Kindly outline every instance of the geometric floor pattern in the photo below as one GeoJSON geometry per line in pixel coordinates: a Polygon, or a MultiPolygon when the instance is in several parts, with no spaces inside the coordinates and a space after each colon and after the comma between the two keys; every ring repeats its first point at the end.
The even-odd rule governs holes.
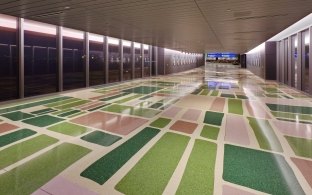
{"type": "Polygon", "coordinates": [[[0,194],[35,194],[39,195],[60,194],[225,194],[312,194],[312,97],[287,86],[271,81],[264,81],[248,71],[232,65],[218,64],[210,64],[203,67],[172,75],[154,77],[109,85],[98,86],[71,92],[19,101],[0,105],[0,194]]]}

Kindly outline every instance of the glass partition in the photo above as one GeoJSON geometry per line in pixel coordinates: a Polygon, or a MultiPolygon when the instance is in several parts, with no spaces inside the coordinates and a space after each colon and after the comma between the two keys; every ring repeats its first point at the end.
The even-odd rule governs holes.
{"type": "Polygon", "coordinates": [[[63,89],[66,90],[75,89],[85,87],[85,68],[84,39],[83,32],[73,30],[69,29],[64,29],[63,34],[63,89]]]}
{"type": "Polygon", "coordinates": [[[149,77],[150,75],[150,70],[151,72],[150,67],[151,69],[150,64],[150,58],[149,47],[148,45],[144,45],[144,77],[149,77]]]}
{"type": "Polygon", "coordinates": [[[90,86],[96,85],[100,85],[105,83],[105,64],[104,45],[103,36],[95,35],[91,35],[90,33],[89,38],[89,66],[90,82],[90,86]]]}
{"type": "Polygon", "coordinates": [[[56,27],[51,25],[25,20],[24,27],[25,25],[24,38],[24,69],[25,73],[24,88],[25,97],[46,94],[58,91],[58,76],[57,49],[57,44],[56,27]]]}
{"type": "Polygon", "coordinates": [[[131,52],[131,42],[125,42],[123,45],[123,80],[131,80],[132,78],[132,60],[131,55],[132,57],[131,52]]]}
{"type": "Polygon", "coordinates": [[[310,37],[309,30],[307,30],[302,32],[302,90],[308,93],[310,93],[309,88],[309,52],[310,48],[309,47],[310,41],[310,37]]]}
{"type": "Polygon", "coordinates": [[[0,101],[10,100],[18,98],[18,68],[19,64],[18,57],[18,51],[17,42],[18,44],[17,20],[16,18],[2,15],[0,13],[0,101]]]}
{"type": "Polygon", "coordinates": [[[141,48],[140,44],[135,43],[135,78],[142,78],[142,61],[141,48]]]}
{"type": "Polygon", "coordinates": [[[291,86],[297,88],[298,84],[298,39],[297,35],[293,35],[292,37],[291,35],[291,51],[292,55],[291,60],[291,86]]]}
{"type": "Polygon", "coordinates": [[[109,64],[109,74],[108,72],[109,83],[116,82],[120,81],[120,65],[121,61],[120,59],[119,40],[117,39],[109,38],[108,41],[108,46],[109,64]]]}

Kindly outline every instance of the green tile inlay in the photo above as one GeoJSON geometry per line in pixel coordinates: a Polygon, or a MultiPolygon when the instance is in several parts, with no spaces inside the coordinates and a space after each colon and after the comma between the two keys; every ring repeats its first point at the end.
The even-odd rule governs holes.
{"type": "Polygon", "coordinates": [[[161,111],[151,109],[143,108],[134,107],[130,106],[122,105],[113,104],[113,105],[108,106],[102,109],[101,110],[109,112],[119,113],[131,115],[139,116],[147,118],[151,118],[157,115],[161,111]]]}
{"type": "Polygon", "coordinates": [[[36,116],[31,114],[30,114],[19,111],[14,112],[8,113],[1,115],[4,117],[9,119],[13,121],[17,121],[29,118],[36,116]]]}
{"type": "Polygon", "coordinates": [[[243,115],[243,113],[242,100],[238,99],[228,99],[228,109],[229,113],[237,114],[242,115],[243,115]]]}
{"type": "Polygon", "coordinates": [[[122,97],[131,94],[129,93],[122,93],[117,95],[116,95],[104,98],[100,99],[100,101],[108,101],[122,97]]]}
{"type": "Polygon", "coordinates": [[[224,113],[221,113],[208,111],[205,114],[204,123],[218,126],[221,126],[223,117],[224,117],[224,113]]]}
{"type": "Polygon", "coordinates": [[[41,127],[43,127],[51,125],[55,123],[57,123],[64,120],[65,119],[58,118],[53,116],[47,115],[44,115],[36,117],[29,119],[23,120],[22,122],[36,126],[41,127]]]}
{"type": "Polygon", "coordinates": [[[33,114],[40,115],[45,114],[56,111],[55,109],[49,108],[45,108],[47,109],[43,109],[32,112],[30,113],[33,114]]]}
{"type": "Polygon", "coordinates": [[[45,100],[42,100],[34,102],[24,104],[11,107],[2,109],[0,109],[0,114],[8,112],[18,111],[19,110],[28,108],[36,106],[48,104],[48,103],[62,101],[70,98],[71,97],[66,97],[66,96],[64,97],[58,97],[45,100]]]}
{"type": "Polygon", "coordinates": [[[56,107],[61,106],[66,104],[75,102],[81,100],[77,98],[71,98],[69,99],[68,99],[56,102],[51,103],[44,105],[47,107],[56,107]]]}
{"type": "Polygon", "coordinates": [[[253,189],[270,194],[290,195],[292,194],[301,195],[305,194],[297,180],[295,175],[291,168],[287,163],[283,156],[262,151],[225,144],[224,156],[223,179],[226,181],[253,189]]]}
{"type": "Polygon", "coordinates": [[[150,126],[158,128],[163,128],[167,126],[171,121],[171,119],[163,118],[159,118],[157,119],[150,124],[150,126]]]}
{"type": "Polygon", "coordinates": [[[82,137],[81,138],[81,139],[86,141],[89,142],[103,146],[109,146],[113,144],[119,140],[121,139],[121,137],[114,135],[109,134],[104,132],[99,131],[95,131],[93,132],[88,134],[82,137]]]}
{"type": "Polygon", "coordinates": [[[221,97],[228,98],[235,98],[235,95],[231,94],[223,94],[222,92],[221,97]]]}
{"type": "Polygon", "coordinates": [[[172,133],[166,133],[139,161],[128,173],[114,188],[125,194],[162,194],[171,177],[179,162],[190,139],[189,137],[172,133]]]}
{"type": "Polygon", "coordinates": [[[68,112],[74,110],[72,109],[64,109],[66,110],[62,110],[51,113],[51,114],[56,115],[57,115],[68,112]]]}
{"type": "Polygon", "coordinates": [[[244,95],[236,95],[237,98],[242,99],[248,99],[248,97],[244,95]]]}
{"type": "Polygon", "coordinates": [[[113,150],[108,153],[92,164],[80,174],[83,177],[87,178],[96,182],[101,185],[103,184],[121,168],[130,158],[134,155],[147,143],[161,131],[157,129],[147,127],[137,134],[113,150]]]}
{"type": "Polygon", "coordinates": [[[66,109],[82,105],[87,103],[91,101],[88,100],[81,100],[74,102],[70,103],[55,107],[53,108],[60,109],[66,109]]]}
{"type": "Polygon", "coordinates": [[[264,94],[268,97],[275,98],[279,98],[281,97],[277,94],[264,94]]]}
{"type": "Polygon", "coordinates": [[[11,170],[0,175],[0,194],[31,194],[43,185],[49,181],[60,173],[68,167],[77,161],[90,152],[90,150],[86,148],[77,145],[66,143],[62,143],[64,144],[59,145],[45,153],[23,164],[18,167],[11,170]]]}
{"type": "Polygon", "coordinates": [[[163,106],[164,106],[164,104],[160,102],[157,102],[153,104],[148,108],[152,108],[157,109],[163,106]]]}
{"type": "Polygon", "coordinates": [[[86,113],[88,112],[83,112],[85,111],[81,112],[68,116],[68,118],[72,118],[86,113]]]}
{"type": "Polygon", "coordinates": [[[204,91],[203,89],[199,95],[205,95],[205,96],[209,94],[210,91],[206,89],[204,89],[204,91]]]}
{"type": "Polygon", "coordinates": [[[66,117],[80,112],[80,110],[71,110],[71,111],[63,113],[58,115],[60,117],[66,117]]]}
{"type": "Polygon", "coordinates": [[[71,136],[77,136],[85,133],[86,131],[87,133],[88,128],[82,126],[67,122],[65,122],[49,127],[48,130],[49,130],[60,133],[71,136]]]}
{"type": "Polygon", "coordinates": [[[124,90],[122,91],[125,92],[132,93],[145,94],[149,94],[162,89],[161,87],[144,86],[139,86],[139,87],[132,88],[124,90]]]}
{"type": "Polygon", "coordinates": [[[300,138],[288,136],[285,136],[286,139],[296,155],[299,156],[308,158],[312,158],[312,140],[310,139],[300,138]]]}
{"type": "Polygon", "coordinates": [[[141,100],[145,100],[150,98],[154,96],[148,95],[145,96],[139,99],[141,100]]]}
{"type": "Polygon", "coordinates": [[[270,150],[278,152],[283,152],[282,146],[281,145],[273,129],[267,120],[248,117],[249,123],[252,128],[254,132],[258,142],[260,146],[260,148],[267,150],[270,150]]]}
{"type": "Polygon", "coordinates": [[[262,89],[268,93],[281,93],[281,91],[280,91],[276,88],[264,88],[262,89]]]}
{"type": "Polygon", "coordinates": [[[218,96],[219,92],[218,90],[213,90],[210,96],[218,96]]]}
{"type": "Polygon", "coordinates": [[[138,94],[132,96],[119,100],[118,100],[113,103],[119,103],[117,104],[122,103],[123,103],[136,99],[140,97],[142,97],[142,95],[138,94]]]}
{"type": "Polygon", "coordinates": [[[177,190],[176,194],[213,194],[214,184],[214,175],[215,169],[216,155],[217,145],[214,143],[196,139],[195,143],[189,158],[181,181],[177,190]]]}
{"type": "Polygon", "coordinates": [[[295,113],[306,114],[312,114],[312,107],[298,106],[283,105],[275,104],[267,104],[267,106],[268,106],[270,110],[274,111],[285,112],[295,113]]]}
{"type": "Polygon", "coordinates": [[[206,138],[210,139],[217,140],[219,134],[220,128],[208,125],[204,125],[201,133],[200,136],[206,138]]]}
{"type": "Polygon", "coordinates": [[[292,119],[296,119],[298,118],[300,120],[312,120],[312,115],[305,115],[293,113],[277,112],[271,112],[273,116],[274,115],[275,117],[282,118],[292,119]]]}
{"type": "MultiPolygon", "coordinates": [[[[4,149],[0,151],[0,169],[2,169],[27,157],[57,142],[58,142],[58,140],[54,138],[50,137],[46,135],[40,135],[25,141],[16,144],[4,149]]],[[[1,179],[1,174],[0,177],[1,179]]]]}
{"type": "Polygon", "coordinates": [[[12,143],[20,140],[33,135],[37,133],[37,132],[34,131],[29,129],[21,129],[14,132],[0,136],[0,147],[2,147],[12,143]]]}

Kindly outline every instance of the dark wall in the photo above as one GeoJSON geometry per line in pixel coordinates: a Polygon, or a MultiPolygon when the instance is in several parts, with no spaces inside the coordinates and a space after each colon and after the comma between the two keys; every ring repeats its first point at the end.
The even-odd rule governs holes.
{"type": "Polygon", "coordinates": [[[241,68],[246,68],[246,54],[242,54],[241,56],[240,54],[240,60],[241,68]]]}
{"type": "Polygon", "coordinates": [[[268,80],[276,80],[276,67],[277,69],[276,62],[276,42],[266,42],[265,47],[265,79],[268,80]]]}
{"type": "Polygon", "coordinates": [[[160,75],[164,75],[165,73],[164,62],[165,64],[164,60],[165,58],[165,53],[164,48],[162,48],[158,47],[158,74],[160,75]]]}

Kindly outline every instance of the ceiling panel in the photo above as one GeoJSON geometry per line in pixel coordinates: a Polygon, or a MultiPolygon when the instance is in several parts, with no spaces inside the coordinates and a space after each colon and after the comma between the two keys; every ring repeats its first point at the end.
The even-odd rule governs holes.
{"type": "Polygon", "coordinates": [[[48,23],[124,39],[169,48],[192,52],[217,51],[229,51],[241,53],[249,50],[263,42],[305,16],[312,12],[312,0],[306,0],[196,0],[83,0],[0,0],[0,13],[22,17],[48,23]]]}

